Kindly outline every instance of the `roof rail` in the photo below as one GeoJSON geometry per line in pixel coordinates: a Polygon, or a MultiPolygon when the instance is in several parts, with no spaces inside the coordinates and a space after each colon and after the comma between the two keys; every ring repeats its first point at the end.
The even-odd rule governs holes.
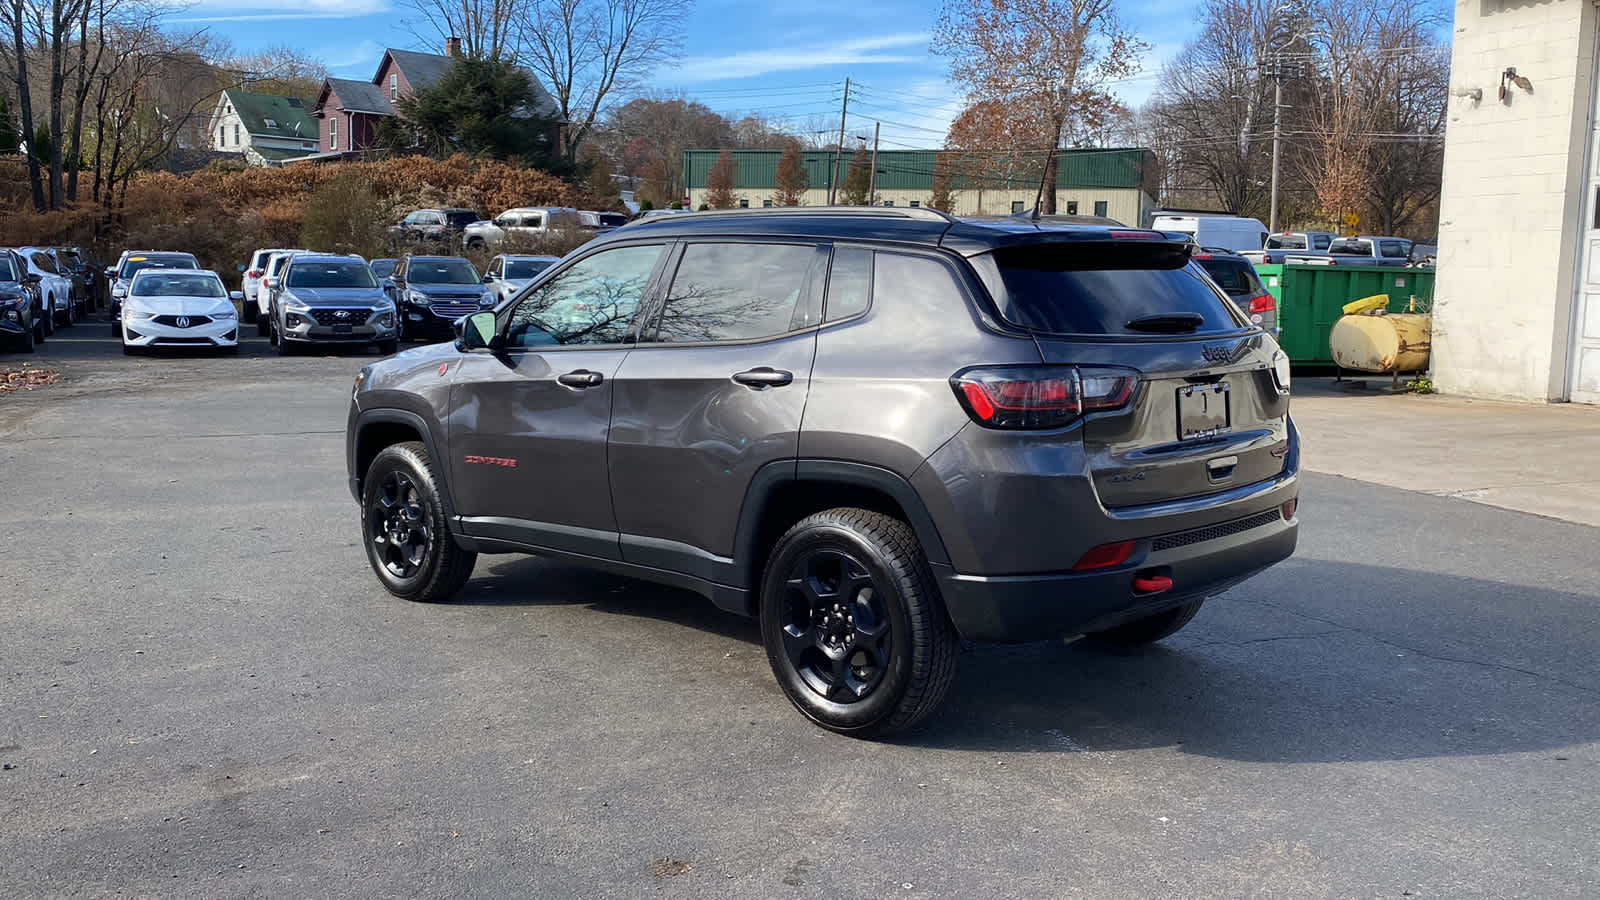
{"type": "Polygon", "coordinates": [[[813,206],[745,208],[696,211],[688,214],[695,216],[739,216],[760,215],[805,216],[873,217],[912,219],[950,223],[958,221],[955,217],[929,207],[900,207],[825,205],[813,206]]]}

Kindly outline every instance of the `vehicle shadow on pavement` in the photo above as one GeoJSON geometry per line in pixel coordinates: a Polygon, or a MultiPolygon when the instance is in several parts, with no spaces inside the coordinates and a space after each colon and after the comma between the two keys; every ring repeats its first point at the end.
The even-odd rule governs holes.
{"type": "MultiPolygon", "coordinates": [[[[971,644],[958,657],[954,685],[940,710],[917,729],[893,740],[900,745],[985,752],[1115,752],[1179,746],[1186,753],[1250,762],[1370,761],[1550,751],[1600,738],[1600,598],[1403,569],[1300,559],[1209,602],[1189,628],[1161,644],[1139,649],[1110,648],[1090,640],[1013,645],[971,644]],[[1380,604],[1389,614],[1369,615],[1359,603],[1380,604]],[[1544,622],[1539,635],[1527,623],[1544,622]]],[[[598,614],[649,618],[759,645],[758,623],[720,611],[696,594],[529,557],[506,557],[482,567],[455,602],[490,605],[581,605],[598,614]]]]}
{"type": "Polygon", "coordinates": [[[495,605],[583,605],[599,613],[656,619],[759,645],[760,635],[756,620],[724,612],[699,594],[594,570],[571,566],[532,556],[504,556],[481,559],[475,577],[451,602],[462,604],[495,605]],[[485,572],[492,573],[490,579],[481,577],[485,572]]]}
{"type": "Polygon", "coordinates": [[[1176,746],[1188,753],[1249,762],[1373,761],[1552,751],[1600,739],[1600,598],[1417,571],[1317,560],[1299,560],[1209,602],[1187,629],[1159,645],[1130,650],[1106,647],[1093,641],[981,647],[960,657],[955,683],[937,719],[905,739],[907,744],[968,750],[1013,751],[1125,751],[1176,746]],[[1373,614],[1365,604],[1388,608],[1388,614],[1373,614]]]}

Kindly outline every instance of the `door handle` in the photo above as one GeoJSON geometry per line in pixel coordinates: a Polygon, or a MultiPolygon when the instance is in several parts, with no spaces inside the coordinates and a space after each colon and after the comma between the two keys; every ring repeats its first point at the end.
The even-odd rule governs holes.
{"type": "Polygon", "coordinates": [[[600,385],[604,380],[601,373],[581,369],[558,376],[557,381],[563,385],[575,388],[585,388],[600,385]]]}
{"type": "Polygon", "coordinates": [[[771,387],[784,386],[791,384],[795,378],[791,372],[762,366],[733,374],[731,379],[736,382],[759,390],[771,387]]]}

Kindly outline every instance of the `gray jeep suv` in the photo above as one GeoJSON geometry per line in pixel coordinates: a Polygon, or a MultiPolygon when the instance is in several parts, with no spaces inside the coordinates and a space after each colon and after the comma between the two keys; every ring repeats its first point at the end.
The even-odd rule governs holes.
{"type": "Polygon", "coordinates": [[[690,589],[730,612],[757,617],[770,663],[787,697],[813,722],[842,733],[873,737],[912,725],[937,706],[950,681],[959,639],[1017,642],[1084,634],[1118,644],[1141,644],[1175,633],[1212,596],[1292,554],[1297,537],[1298,439],[1290,421],[1288,360],[1190,260],[1191,245],[1148,231],[1105,226],[963,221],[926,209],[795,208],[663,217],[621,229],[585,245],[496,309],[459,319],[457,342],[424,347],[364,368],[357,378],[346,434],[351,489],[361,505],[364,543],[379,581],[399,598],[446,601],[466,583],[479,553],[534,553],[690,589]]]}

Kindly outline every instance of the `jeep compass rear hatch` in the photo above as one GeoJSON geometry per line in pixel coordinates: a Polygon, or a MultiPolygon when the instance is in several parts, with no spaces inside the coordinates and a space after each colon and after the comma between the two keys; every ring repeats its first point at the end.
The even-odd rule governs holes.
{"type": "MultiPolygon", "coordinates": [[[[1081,435],[1098,495],[1105,507],[1115,509],[1212,494],[1268,479],[1283,471],[1288,443],[1288,365],[1272,339],[1250,326],[1227,296],[1219,292],[1189,258],[1190,247],[1152,232],[1127,231],[1102,239],[1071,238],[1001,248],[971,258],[1006,323],[1031,331],[1046,364],[1035,377],[1049,377],[1052,370],[1073,373],[1063,389],[1083,417],[1081,435]]],[[[980,404],[995,396],[1004,407],[1003,394],[972,391],[980,404]]]]}

